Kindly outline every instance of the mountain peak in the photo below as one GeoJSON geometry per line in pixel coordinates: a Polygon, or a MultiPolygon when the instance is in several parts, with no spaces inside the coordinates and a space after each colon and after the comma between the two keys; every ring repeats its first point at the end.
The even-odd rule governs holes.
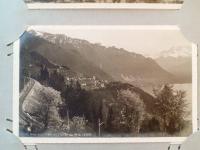
{"type": "Polygon", "coordinates": [[[191,47],[189,46],[173,46],[175,47],[171,47],[169,50],[163,51],[160,53],[159,57],[176,57],[174,58],[181,57],[190,57],[192,53],[191,47]]]}
{"type": "Polygon", "coordinates": [[[26,31],[29,32],[29,33],[39,37],[41,37],[45,34],[42,32],[30,29],[26,31]]]}
{"type": "Polygon", "coordinates": [[[89,41],[81,39],[71,38],[64,34],[54,34],[43,32],[29,30],[28,33],[33,36],[28,37],[35,40],[28,40],[33,47],[32,49],[37,52],[50,61],[55,63],[59,65],[66,65],[74,71],[88,75],[94,75],[101,79],[112,79],[118,81],[124,81],[121,75],[123,74],[131,79],[134,79],[139,77],[142,79],[137,82],[160,83],[173,82],[173,76],[158,65],[153,59],[144,57],[143,55],[128,51],[122,48],[116,48],[115,46],[107,47],[98,44],[90,43],[89,41]],[[33,48],[37,44],[37,49],[33,48]]]}

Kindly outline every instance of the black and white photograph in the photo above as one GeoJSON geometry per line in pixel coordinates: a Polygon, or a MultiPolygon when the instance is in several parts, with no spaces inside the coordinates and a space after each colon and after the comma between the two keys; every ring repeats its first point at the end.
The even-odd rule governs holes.
{"type": "Polygon", "coordinates": [[[15,95],[14,114],[16,118],[13,122],[18,124],[15,130],[19,137],[36,139],[45,138],[62,138],[66,140],[69,138],[77,138],[81,139],[88,138],[112,140],[112,138],[118,138],[122,141],[127,138],[153,138],[158,137],[158,139],[187,137],[196,130],[196,123],[193,118],[196,116],[196,98],[195,94],[197,89],[195,89],[196,79],[195,53],[194,45],[184,37],[178,27],[136,26],[45,26],[30,26],[20,39],[18,51],[19,55],[18,65],[14,65],[17,71],[14,73],[16,84],[14,91],[15,95]]]}

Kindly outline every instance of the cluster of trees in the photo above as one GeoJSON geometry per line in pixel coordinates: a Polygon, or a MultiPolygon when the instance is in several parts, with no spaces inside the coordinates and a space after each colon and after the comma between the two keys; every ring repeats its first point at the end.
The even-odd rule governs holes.
{"type": "Polygon", "coordinates": [[[181,91],[181,90],[178,91],[174,90],[172,85],[167,84],[162,87],[163,88],[158,89],[154,89],[155,102],[153,111],[151,115],[147,115],[142,123],[141,132],[159,132],[171,134],[174,134],[181,131],[185,126],[185,122],[184,118],[188,113],[187,109],[187,105],[185,97],[185,91],[181,91]]]}
{"type": "Polygon", "coordinates": [[[63,75],[59,73],[58,73],[55,69],[51,75],[50,74],[49,84],[50,86],[59,91],[63,91],[62,90],[65,86],[65,80],[63,75]]]}
{"type": "MultiPolygon", "coordinates": [[[[96,132],[98,132],[98,119],[105,123],[102,128],[103,132],[114,133],[128,133],[153,132],[161,132],[173,134],[180,131],[184,128],[184,116],[186,113],[186,108],[185,91],[175,91],[171,85],[166,84],[162,88],[154,90],[154,96],[155,104],[151,107],[154,107],[154,111],[149,116],[147,111],[146,113],[145,105],[143,101],[139,95],[128,89],[124,90],[118,88],[122,84],[117,84],[111,83],[103,89],[99,89],[91,91],[87,91],[83,89],[78,81],[70,81],[70,84],[66,85],[64,80],[65,80],[63,75],[55,70],[51,74],[45,65],[40,66],[40,71],[38,79],[42,84],[53,87],[55,89],[61,92],[63,103],[59,108],[59,113],[62,118],[65,118],[68,114],[71,121],[74,116],[80,117],[85,116],[89,123],[96,132]]],[[[29,76],[29,72],[31,72],[24,68],[23,72],[24,76],[29,76]]]]}
{"type": "Polygon", "coordinates": [[[40,70],[39,76],[37,77],[38,81],[44,85],[46,85],[52,87],[56,90],[61,91],[64,89],[65,85],[65,81],[64,76],[60,73],[56,71],[58,70],[53,70],[53,71],[51,74],[48,69],[45,65],[41,65],[40,70]]]}
{"type": "Polygon", "coordinates": [[[108,114],[106,114],[108,117],[106,121],[106,123],[107,131],[115,133],[132,133],[137,134],[140,132],[140,128],[143,120],[144,120],[145,111],[145,107],[143,102],[139,95],[129,90],[119,90],[121,91],[117,91],[117,102],[114,102],[113,105],[109,106],[107,105],[108,110],[108,114]]]}
{"type": "Polygon", "coordinates": [[[166,84],[160,89],[154,90],[155,102],[153,106],[153,112],[146,112],[145,105],[142,100],[140,96],[130,90],[126,90],[118,91],[117,97],[115,97],[117,103],[115,103],[110,107],[108,107],[108,111],[107,128],[106,130],[109,132],[118,133],[132,133],[155,132],[159,132],[171,134],[174,134],[181,131],[185,126],[185,121],[184,119],[188,113],[187,110],[187,105],[185,97],[185,91],[178,91],[174,90],[173,86],[166,84]]]}
{"type": "Polygon", "coordinates": [[[88,92],[81,88],[80,84],[77,80],[74,86],[74,84],[72,80],[68,86],[67,84],[63,90],[62,88],[61,95],[64,101],[66,107],[61,111],[61,113],[67,115],[66,112],[67,109],[69,113],[69,117],[72,118],[74,116],[83,116],[85,114],[87,105],[86,103],[87,97],[88,92]]]}
{"type": "Polygon", "coordinates": [[[79,134],[86,132],[87,128],[87,124],[88,122],[83,115],[83,117],[78,116],[74,116],[71,120],[70,126],[71,130],[71,132],[76,133],[81,133],[79,134]]]}
{"type": "Polygon", "coordinates": [[[46,66],[45,65],[41,65],[40,73],[39,80],[42,81],[48,81],[49,79],[49,72],[46,66]]]}
{"type": "Polygon", "coordinates": [[[173,134],[173,133],[178,132],[182,130],[184,126],[184,117],[187,113],[186,109],[187,105],[185,98],[185,91],[180,91],[182,90],[176,91],[174,90],[172,85],[165,85],[159,90],[154,90],[155,100],[156,98],[155,109],[155,115],[159,121],[160,125],[160,129],[161,131],[173,134]]]}
{"type": "Polygon", "coordinates": [[[40,68],[39,75],[36,79],[43,85],[52,87],[56,90],[61,92],[61,96],[63,100],[63,102],[62,106],[59,106],[59,111],[62,118],[65,118],[68,114],[71,119],[75,116],[79,116],[83,115],[85,111],[84,106],[85,108],[85,104],[83,103],[87,93],[86,92],[83,88],[82,90],[80,83],[77,81],[75,81],[71,80],[66,86],[64,75],[60,73],[57,69],[52,70],[51,74],[49,70],[45,65],[41,65],[40,68]],[[69,113],[69,114],[66,113],[70,112],[69,113]]]}
{"type": "Polygon", "coordinates": [[[75,82],[71,81],[71,83],[62,90],[61,95],[64,101],[65,105],[60,109],[60,113],[63,118],[68,115],[71,120],[76,116],[80,117],[85,116],[86,120],[88,120],[88,124],[97,134],[98,132],[99,125],[98,121],[100,120],[103,122],[103,126],[101,128],[102,132],[108,133],[123,134],[135,133],[139,133],[145,111],[144,104],[138,95],[128,90],[122,90],[112,89],[116,92],[112,92],[107,89],[98,89],[90,91],[85,91],[87,90],[82,89],[78,81],[75,82]]]}

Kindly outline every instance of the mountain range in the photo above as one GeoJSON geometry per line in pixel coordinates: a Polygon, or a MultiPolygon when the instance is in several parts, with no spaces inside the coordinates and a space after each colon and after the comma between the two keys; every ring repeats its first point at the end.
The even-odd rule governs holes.
{"type": "Polygon", "coordinates": [[[192,81],[192,51],[190,47],[185,47],[179,46],[181,47],[173,47],[170,49],[166,51],[164,51],[159,55],[161,56],[155,59],[158,64],[163,68],[175,76],[177,81],[181,83],[191,83],[192,81]]]}
{"type": "Polygon", "coordinates": [[[174,83],[178,82],[176,76],[172,73],[165,70],[165,68],[160,66],[161,62],[159,59],[155,60],[133,52],[129,52],[124,49],[120,48],[112,47],[106,47],[100,44],[93,44],[88,41],[80,39],[71,38],[66,35],[62,34],[53,34],[31,30],[25,32],[21,40],[21,50],[25,52],[26,51],[29,53],[36,53],[42,57],[46,59],[53,64],[61,66],[65,66],[69,68],[73,71],[79,74],[82,74],[86,76],[95,76],[99,79],[114,81],[128,82],[133,84],[138,85],[145,83],[161,84],[164,83],[174,83]]]}
{"type": "MultiPolygon", "coordinates": [[[[74,45],[69,44],[65,45],[66,47],[61,46],[58,41],[55,40],[55,43],[51,42],[46,39],[46,37],[39,37],[38,34],[31,32],[26,32],[23,37],[21,45],[21,48],[22,52],[26,52],[32,56],[32,52],[36,53],[44,58],[53,64],[57,65],[58,66],[63,66],[68,67],[73,71],[83,74],[86,76],[95,76],[98,78],[110,80],[112,79],[109,75],[98,68],[83,57],[79,54],[73,46],[74,45]]],[[[51,36],[49,33],[49,37],[51,36]]]]}

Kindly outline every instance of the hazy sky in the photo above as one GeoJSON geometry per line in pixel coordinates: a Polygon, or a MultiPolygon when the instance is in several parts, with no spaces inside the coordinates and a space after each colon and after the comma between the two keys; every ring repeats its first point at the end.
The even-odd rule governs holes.
{"type": "Polygon", "coordinates": [[[70,37],[74,38],[83,39],[87,40],[93,43],[100,43],[105,46],[114,46],[119,48],[123,48],[129,51],[138,53],[142,54],[146,56],[156,57],[161,51],[165,51],[171,49],[171,48],[175,49],[176,47],[180,49],[181,48],[185,49],[186,48],[191,48],[191,44],[176,27],[170,28],[165,25],[162,29],[155,26],[151,26],[147,29],[146,27],[134,26],[102,26],[104,27],[97,26],[93,26],[87,27],[79,26],[75,27],[71,26],[35,26],[29,28],[39,31],[46,32],[56,34],[65,34],[70,37]]]}

